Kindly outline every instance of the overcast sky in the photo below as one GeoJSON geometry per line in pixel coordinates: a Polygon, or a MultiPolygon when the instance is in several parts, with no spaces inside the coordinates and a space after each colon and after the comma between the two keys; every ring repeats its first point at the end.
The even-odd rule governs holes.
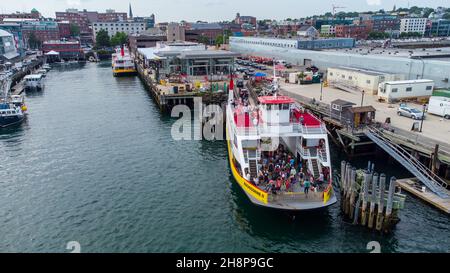
{"type": "Polygon", "coordinates": [[[321,14],[331,11],[332,3],[345,8],[338,11],[361,11],[385,9],[390,11],[394,5],[398,7],[419,6],[427,6],[432,7],[445,6],[450,7],[449,0],[195,0],[37,0],[0,0],[0,13],[8,13],[18,11],[29,11],[34,7],[47,17],[55,17],[55,11],[63,11],[68,8],[73,8],[102,11],[109,8],[119,11],[128,11],[128,2],[131,2],[134,16],[148,16],[154,12],[157,22],[186,20],[191,21],[198,20],[213,21],[232,20],[238,11],[243,15],[252,15],[260,19],[273,19],[298,18],[316,14],[321,14]]]}

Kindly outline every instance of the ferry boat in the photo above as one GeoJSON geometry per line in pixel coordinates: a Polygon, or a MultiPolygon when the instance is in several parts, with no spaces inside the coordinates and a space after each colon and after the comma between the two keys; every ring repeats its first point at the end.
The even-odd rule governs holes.
{"type": "Polygon", "coordinates": [[[132,57],[128,51],[123,47],[121,47],[119,51],[112,55],[112,63],[113,75],[117,77],[117,76],[121,76],[136,75],[137,73],[135,63],[132,57]]]}
{"type": "Polygon", "coordinates": [[[228,146],[229,161],[234,179],[242,189],[253,204],[274,209],[293,212],[323,208],[334,204],[337,200],[332,185],[332,176],[330,154],[326,127],[318,118],[304,109],[291,98],[286,96],[263,96],[258,98],[259,105],[243,104],[243,98],[230,89],[227,108],[227,114],[226,131],[228,146]]]}
{"type": "Polygon", "coordinates": [[[26,90],[34,89],[35,90],[42,90],[44,87],[44,76],[41,74],[31,74],[24,77],[24,86],[26,90]]]}

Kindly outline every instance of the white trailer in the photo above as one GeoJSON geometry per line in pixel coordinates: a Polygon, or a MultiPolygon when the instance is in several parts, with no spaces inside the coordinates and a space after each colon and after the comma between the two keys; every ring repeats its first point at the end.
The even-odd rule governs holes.
{"type": "Polygon", "coordinates": [[[414,99],[415,100],[423,99],[427,99],[432,96],[433,91],[434,87],[434,80],[419,79],[421,80],[392,81],[387,81],[379,84],[378,92],[378,96],[380,100],[391,102],[402,100],[414,99]]]}
{"type": "Polygon", "coordinates": [[[450,98],[442,97],[431,97],[429,101],[428,109],[428,113],[436,115],[443,117],[447,119],[450,119],[450,98]]]}

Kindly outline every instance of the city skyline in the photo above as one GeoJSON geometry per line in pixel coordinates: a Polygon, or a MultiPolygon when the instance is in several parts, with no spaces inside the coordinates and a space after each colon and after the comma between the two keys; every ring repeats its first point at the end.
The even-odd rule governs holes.
{"type": "Polygon", "coordinates": [[[408,0],[399,0],[395,1],[391,0],[341,0],[337,1],[327,0],[323,0],[321,5],[305,5],[309,1],[289,0],[282,0],[282,5],[278,4],[274,4],[268,9],[267,4],[261,5],[261,1],[251,0],[246,1],[230,0],[226,1],[222,0],[152,0],[151,2],[142,0],[126,1],[113,0],[109,1],[99,0],[45,0],[38,3],[30,0],[19,0],[11,3],[0,4],[0,13],[28,12],[35,7],[44,17],[55,17],[55,11],[64,11],[69,8],[85,9],[95,11],[103,12],[107,9],[113,9],[119,12],[128,12],[128,1],[132,5],[134,16],[148,16],[152,13],[156,15],[157,22],[172,21],[182,21],[180,20],[193,21],[201,20],[208,21],[221,21],[234,19],[235,13],[254,16],[260,19],[273,19],[298,18],[331,12],[333,4],[343,8],[337,10],[347,12],[356,11],[360,12],[365,11],[376,11],[381,9],[390,10],[395,6],[398,8],[412,6],[430,7],[434,8],[448,5],[448,1],[442,0],[428,0],[422,1],[408,0]],[[195,2],[195,8],[192,7],[195,2]]]}

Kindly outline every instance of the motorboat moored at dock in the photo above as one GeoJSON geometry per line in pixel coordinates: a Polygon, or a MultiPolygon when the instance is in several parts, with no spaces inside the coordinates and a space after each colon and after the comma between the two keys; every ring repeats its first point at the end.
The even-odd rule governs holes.
{"type": "Polygon", "coordinates": [[[44,76],[41,74],[32,74],[24,77],[24,86],[25,90],[42,90],[44,87],[44,76]]]}

